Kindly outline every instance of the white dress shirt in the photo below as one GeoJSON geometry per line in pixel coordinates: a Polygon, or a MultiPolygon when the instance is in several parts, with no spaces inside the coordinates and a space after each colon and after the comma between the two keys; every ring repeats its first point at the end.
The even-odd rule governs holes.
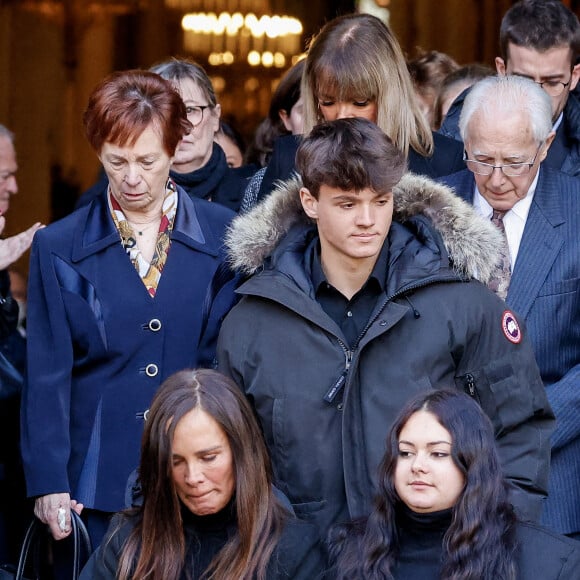
{"type": "MultiPolygon", "coordinates": [[[[506,234],[510,258],[511,270],[513,271],[520,245],[529,211],[532,203],[539,175],[538,171],[525,197],[516,203],[503,217],[503,221],[506,234]]],[[[493,209],[484,197],[480,193],[476,184],[473,202],[474,207],[477,212],[487,219],[491,220],[493,209]]]]}

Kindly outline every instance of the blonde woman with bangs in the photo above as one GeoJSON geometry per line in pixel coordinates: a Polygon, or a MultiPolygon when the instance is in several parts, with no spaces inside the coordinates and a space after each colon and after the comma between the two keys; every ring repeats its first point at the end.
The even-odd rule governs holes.
{"type": "MultiPolygon", "coordinates": [[[[361,117],[369,119],[379,126],[408,158],[408,169],[414,173],[434,178],[453,173],[464,168],[461,144],[432,132],[420,109],[401,48],[392,32],[380,19],[368,14],[351,14],[338,17],[326,24],[312,41],[307,55],[301,90],[304,102],[304,134],[308,134],[312,128],[321,122],[350,117],[361,117]]],[[[271,160],[263,180],[258,200],[271,193],[275,181],[289,177],[294,170],[294,159],[300,138],[285,135],[276,142],[271,160]]]]}

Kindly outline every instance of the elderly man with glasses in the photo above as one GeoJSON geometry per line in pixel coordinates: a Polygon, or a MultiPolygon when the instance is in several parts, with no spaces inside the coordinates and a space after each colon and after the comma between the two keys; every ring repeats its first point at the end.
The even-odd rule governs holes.
{"type": "MultiPolygon", "coordinates": [[[[526,77],[537,83],[550,97],[552,109],[551,119],[555,137],[546,159],[546,164],[571,175],[580,176],[580,101],[574,91],[580,78],[580,26],[577,16],[559,0],[521,0],[513,5],[503,17],[500,29],[500,55],[494,59],[498,75],[514,75],[526,77]]],[[[468,89],[457,98],[448,112],[440,130],[444,135],[460,139],[458,121],[468,89]]]]}
{"type": "Polygon", "coordinates": [[[553,169],[545,161],[555,138],[552,122],[552,103],[547,93],[531,80],[514,75],[490,77],[474,85],[465,101],[459,125],[465,148],[466,170],[441,179],[472,204],[480,214],[492,220],[506,235],[505,263],[498,264],[497,276],[492,287],[526,323],[550,403],[556,416],[557,426],[552,439],[552,466],[548,499],[544,508],[543,523],[562,533],[578,538],[580,534],[580,496],[578,489],[580,474],[580,241],[580,180],[553,169]]]}

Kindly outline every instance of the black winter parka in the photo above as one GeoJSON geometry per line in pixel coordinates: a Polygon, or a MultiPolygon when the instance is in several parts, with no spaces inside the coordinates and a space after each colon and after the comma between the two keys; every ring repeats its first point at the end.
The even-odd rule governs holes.
{"type": "Polygon", "coordinates": [[[523,519],[537,520],[546,490],[553,418],[524,327],[500,299],[467,273],[487,279],[501,243],[496,231],[442,185],[407,174],[395,192],[395,218],[386,242],[390,248],[385,291],[357,342],[351,348],[337,325],[318,304],[306,266],[317,242],[316,226],[301,217],[298,181],[289,182],[250,213],[235,219],[228,242],[232,264],[255,274],[238,289],[243,298],[224,319],[218,345],[218,368],[233,378],[252,401],[261,422],[274,465],[275,482],[290,499],[298,516],[318,524],[323,536],[332,524],[369,514],[377,468],[384,452],[386,435],[397,413],[411,396],[426,389],[455,387],[475,397],[492,421],[505,474],[511,485],[512,499],[523,519]]]}

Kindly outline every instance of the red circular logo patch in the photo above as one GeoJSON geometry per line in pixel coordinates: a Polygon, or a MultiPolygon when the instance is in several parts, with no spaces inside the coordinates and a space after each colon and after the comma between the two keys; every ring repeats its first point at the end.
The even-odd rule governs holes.
{"type": "Polygon", "coordinates": [[[502,314],[502,327],[505,337],[511,342],[515,344],[519,344],[522,339],[522,333],[514,314],[511,311],[507,310],[502,314]]]}

